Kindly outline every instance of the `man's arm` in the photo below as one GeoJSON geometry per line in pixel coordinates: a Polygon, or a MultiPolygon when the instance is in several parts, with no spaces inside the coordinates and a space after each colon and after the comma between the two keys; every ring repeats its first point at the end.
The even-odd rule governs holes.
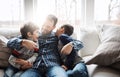
{"type": "Polygon", "coordinates": [[[10,39],[7,43],[7,47],[10,47],[8,48],[19,50],[21,48],[21,44],[22,40],[21,37],[17,37],[10,39]]]}
{"type": "Polygon", "coordinates": [[[35,48],[36,48],[37,44],[34,42],[30,40],[22,39],[20,37],[16,37],[11,39],[7,42],[7,45],[9,48],[18,50],[23,46],[31,50],[35,48]]]}

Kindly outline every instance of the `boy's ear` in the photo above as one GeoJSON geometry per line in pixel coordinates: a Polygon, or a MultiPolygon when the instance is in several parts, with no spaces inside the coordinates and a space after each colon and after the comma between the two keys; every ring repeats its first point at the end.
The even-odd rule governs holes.
{"type": "Polygon", "coordinates": [[[62,33],[65,33],[65,29],[63,27],[61,30],[62,33]]]}
{"type": "Polygon", "coordinates": [[[27,35],[29,37],[31,37],[32,33],[31,35],[31,32],[28,32],[27,35]]]}

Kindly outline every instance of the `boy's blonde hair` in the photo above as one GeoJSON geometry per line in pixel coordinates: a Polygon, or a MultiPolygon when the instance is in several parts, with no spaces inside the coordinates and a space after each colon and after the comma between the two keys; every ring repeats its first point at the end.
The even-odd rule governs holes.
{"type": "Polygon", "coordinates": [[[20,30],[22,37],[22,38],[27,39],[28,37],[27,33],[30,32],[32,35],[34,31],[38,29],[39,29],[39,27],[33,23],[30,22],[25,24],[20,28],[20,30]]]}

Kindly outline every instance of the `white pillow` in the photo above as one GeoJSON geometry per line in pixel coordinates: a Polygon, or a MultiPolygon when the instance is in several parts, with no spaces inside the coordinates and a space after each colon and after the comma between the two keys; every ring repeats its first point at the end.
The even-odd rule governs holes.
{"type": "Polygon", "coordinates": [[[79,40],[83,42],[84,47],[79,51],[79,55],[82,57],[94,54],[94,53],[99,45],[100,42],[98,34],[96,30],[96,28],[80,27],[79,40]]]}

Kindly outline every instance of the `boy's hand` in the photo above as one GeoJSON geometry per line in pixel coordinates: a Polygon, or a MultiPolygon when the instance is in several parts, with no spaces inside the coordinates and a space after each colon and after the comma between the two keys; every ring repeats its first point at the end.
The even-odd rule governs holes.
{"type": "Polygon", "coordinates": [[[21,44],[23,44],[21,45],[31,50],[35,50],[33,49],[37,47],[37,44],[34,42],[30,40],[27,40],[23,39],[21,44]]]}
{"type": "Polygon", "coordinates": [[[63,46],[63,47],[60,52],[61,52],[61,54],[65,55],[69,55],[71,52],[73,48],[73,46],[71,42],[67,44],[63,46]]]}
{"type": "Polygon", "coordinates": [[[69,69],[64,65],[60,66],[65,70],[69,69]]]}

